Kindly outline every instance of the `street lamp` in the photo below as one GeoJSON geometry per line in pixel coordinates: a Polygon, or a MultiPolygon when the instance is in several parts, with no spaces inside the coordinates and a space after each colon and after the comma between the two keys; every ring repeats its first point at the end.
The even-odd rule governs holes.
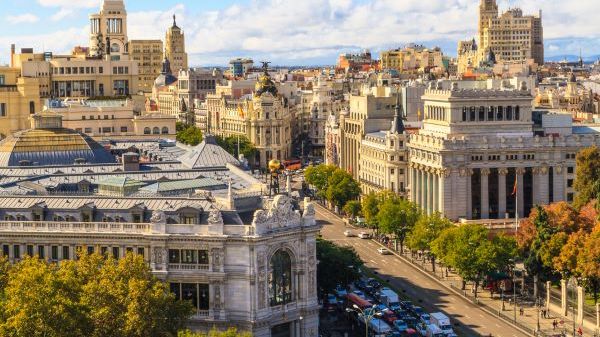
{"type": "Polygon", "coordinates": [[[376,311],[377,305],[373,305],[367,312],[367,310],[363,310],[355,304],[352,305],[353,309],[349,308],[346,308],[346,312],[350,313],[351,312],[355,312],[361,314],[365,325],[365,337],[369,337],[369,324],[370,320],[374,317],[380,317],[382,316],[381,312],[376,311]]]}
{"type": "Polygon", "coordinates": [[[517,301],[516,297],[515,270],[514,260],[513,259],[509,259],[510,266],[511,266],[512,274],[512,278],[513,298],[513,315],[514,321],[516,324],[517,318],[517,301]]]}

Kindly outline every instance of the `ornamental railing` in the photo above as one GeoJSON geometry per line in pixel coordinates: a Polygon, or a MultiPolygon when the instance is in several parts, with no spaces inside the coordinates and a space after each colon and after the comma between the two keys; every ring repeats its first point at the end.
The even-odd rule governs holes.
{"type": "Polygon", "coordinates": [[[14,231],[37,232],[85,232],[128,233],[149,233],[152,229],[152,225],[147,223],[93,222],[63,222],[41,221],[0,221],[0,231],[14,231]]]}

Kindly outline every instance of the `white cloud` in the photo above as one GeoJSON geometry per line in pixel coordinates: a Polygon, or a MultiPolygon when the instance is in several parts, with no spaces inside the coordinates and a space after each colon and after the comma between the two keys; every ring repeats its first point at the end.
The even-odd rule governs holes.
{"type": "Polygon", "coordinates": [[[78,8],[96,8],[100,6],[102,0],[38,0],[39,4],[45,7],[60,7],[65,8],[63,7],[78,8]]]}
{"type": "Polygon", "coordinates": [[[7,16],[6,19],[9,23],[13,24],[28,23],[34,23],[40,20],[39,19],[36,15],[30,13],[27,13],[18,15],[11,16],[7,16]]]}

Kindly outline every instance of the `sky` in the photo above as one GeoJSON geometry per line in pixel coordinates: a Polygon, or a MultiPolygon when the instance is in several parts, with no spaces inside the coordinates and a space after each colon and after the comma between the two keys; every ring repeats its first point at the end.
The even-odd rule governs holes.
{"type": "MultiPolygon", "coordinates": [[[[165,31],[171,25],[173,13],[177,16],[177,24],[184,29],[190,66],[226,65],[232,57],[252,57],[255,61],[268,60],[278,65],[322,65],[335,64],[338,54],[368,49],[376,55],[382,50],[401,47],[408,43],[418,43],[429,47],[440,46],[446,55],[455,56],[458,41],[472,38],[477,33],[478,0],[194,0],[125,0],[128,16],[128,39],[164,39],[165,31]]],[[[67,53],[76,45],[88,46],[88,15],[99,11],[102,0],[0,0],[0,64],[8,63],[10,43],[15,43],[18,49],[31,46],[37,51],[51,51],[55,53],[67,53]]],[[[585,57],[597,57],[600,53],[600,18],[598,14],[598,0],[497,0],[502,11],[514,7],[521,7],[525,14],[536,14],[542,9],[546,58],[566,55],[579,55],[580,49],[585,57]]]]}

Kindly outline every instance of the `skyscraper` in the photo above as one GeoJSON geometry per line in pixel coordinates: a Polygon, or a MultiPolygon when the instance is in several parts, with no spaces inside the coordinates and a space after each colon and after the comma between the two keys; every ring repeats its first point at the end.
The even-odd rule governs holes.
{"type": "Polygon", "coordinates": [[[171,71],[174,73],[178,73],[182,69],[187,70],[188,64],[187,54],[185,51],[185,37],[183,32],[180,27],[178,27],[176,23],[176,18],[173,14],[173,24],[167,31],[165,41],[165,54],[166,58],[170,60],[171,64],[171,71]]]}

